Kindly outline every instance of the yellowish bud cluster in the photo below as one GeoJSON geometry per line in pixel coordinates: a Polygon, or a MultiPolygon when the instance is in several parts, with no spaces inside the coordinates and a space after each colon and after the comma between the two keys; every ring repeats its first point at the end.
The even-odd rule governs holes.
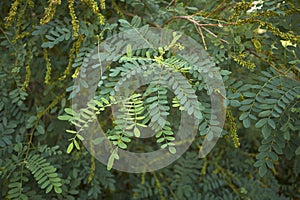
{"type": "Polygon", "coordinates": [[[241,2],[237,3],[233,8],[234,10],[234,14],[233,15],[229,17],[229,21],[231,21],[235,18],[239,16],[242,11],[245,11],[251,8],[251,3],[249,2],[241,2]]]}
{"type": "Polygon", "coordinates": [[[72,76],[73,79],[77,78],[79,74],[80,67],[76,68],[76,69],[73,75],[72,76]]]}
{"type": "MultiPolygon", "coordinates": [[[[88,183],[91,183],[92,179],[93,180],[95,173],[96,163],[95,165],[95,160],[94,156],[91,156],[91,166],[88,178],[88,183]]],[[[90,142],[91,144],[94,142],[90,142]]]]}
{"type": "Polygon", "coordinates": [[[249,61],[242,60],[246,57],[246,54],[242,53],[238,54],[240,55],[236,55],[232,56],[233,60],[239,64],[244,67],[246,67],[251,70],[254,70],[256,66],[255,65],[255,64],[249,61]]]}
{"type": "Polygon", "coordinates": [[[49,22],[53,17],[56,11],[56,7],[61,4],[61,0],[51,0],[49,1],[49,5],[45,10],[44,17],[40,20],[40,24],[45,24],[49,22]]]}
{"type": "Polygon", "coordinates": [[[23,84],[22,89],[23,90],[25,91],[26,89],[29,85],[31,74],[30,64],[32,57],[32,53],[29,49],[29,51],[26,57],[27,57],[26,60],[26,68],[25,66],[26,71],[25,80],[23,84]]]}
{"type": "Polygon", "coordinates": [[[45,80],[45,84],[49,84],[50,83],[51,75],[51,63],[49,58],[47,49],[43,49],[44,57],[46,64],[46,73],[45,80]]]}
{"type": "MultiPolygon", "coordinates": [[[[297,36],[291,32],[284,33],[279,30],[278,28],[274,27],[271,23],[265,22],[255,18],[261,16],[256,14],[255,16],[252,16],[248,18],[240,20],[235,21],[237,22],[231,23],[231,24],[236,26],[248,24],[259,24],[260,26],[260,27],[264,28],[269,31],[273,34],[285,40],[288,40],[295,43],[299,41],[299,36],[297,36]]],[[[267,12],[265,13],[269,13],[271,12],[267,12]]]]}
{"type": "Polygon", "coordinates": [[[77,42],[74,42],[71,49],[70,48],[69,57],[68,66],[66,68],[63,75],[58,79],[63,80],[67,77],[67,75],[70,73],[73,61],[75,56],[79,51],[79,49],[81,45],[81,43],[83,39],[83,35],[82,35],[75,41],[77,42]]]}
{"type": "Polygon", "coordinates": [[[100,0],[100,6],[103,11],[106,7],[105,2],[105,1],[106,0],[100,0]]]}
{"type": "Polygon", "coordinates": [[[121,9],[118,5],[114,0],[112,0],[112,8],[116,10],[118,15],[122,18],[125,18],[125,15],[123,13],[121,9]]]}
{"type": "Polygon", "coordinates": [[[26,75],[25,80],[23,84],[22,89],[23,90],[25,91],[29,84],[30,80],[31,73],[30,66],[31,65],[27,65],[26,68],[26,75]]]}
{"type": "Polygon", "coordinates": [[[73,31],[73,35],[76,39],[78,37],[79,29],[79,22],[75,13],[74,6],[74,0],[68,0],[68,5],[70,12],[71,17],[72,19],[71,24],[72,22],[73,31]]]}
{"type": "Polygon", "coordinates": [[[233,141],[235,149],[236,147],[237,149],[240,145],[239,139],[237,133],[237,127],[233,116],[231,111],[229,110],[227,110],[227,116],[229,120],[230,130],[231,137],[233,141]]]}
{"type": "MultiPolygon", "coordinates": [[[[101,25],[104,25],[105,21],[105,17],[101,14],[97,3],[95,0],[80,0],[83,2],[87,4],[92,10],[94,14],[96,14],[101,25]]],[[[105,7],[104,8],[106,7],[102,5],[101,5],[101,8],[105,7]]],[[[104,5],[105,4],[104,0],[101,4],[103,4],[104,1],[104,5]]]]}
{"type": "Polygon", "coordinates": [[[13,23],[16,15],[17,14],[18,6],[20,5],[21,1],[22,0],[15,0],[10,9],[8,16],[4,19],[6,23],[5,24],[5,28],[9,28],[13,23]]]}

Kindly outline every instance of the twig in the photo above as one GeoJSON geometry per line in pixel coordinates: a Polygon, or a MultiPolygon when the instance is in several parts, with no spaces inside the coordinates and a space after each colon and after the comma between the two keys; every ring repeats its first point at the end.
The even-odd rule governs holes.
{"type": "Polygon", "coordinates": [[[205,50],[207,50],[207,46],[205,40],[205,38],[202,31],[201,27],[199,27],[194,24],[195,26],[195,27],[199,33],[202,39],[202,40],[205,50]]]}
{"type": "MultiPolygon", "coordinates": [[[[173,19],[177,19],[175,18],[181,19],[185,19],[191,22],[197,27],[198,27],[199,32],[200,36],[201,34],[202,40],[203,41],[204,36],[201,29],[202,28],[210,34],[216,38],[218,38],[218,36],[211,31],[204,27],[207,26],[227,26],[230,24],[201,24],[195,20],[194,20],[192,16],[174,16],[173,19]]],[[[221,43],[222,42],[226,42],[224,43],[229,44],[229,42],[225,40],[220,38],[221,43]]],[[[171,18],[170,20],[165,23],[168,23],[173,20],[171,18]]],[[[204,43],[205,45],[205,42],[204,43]]]]}
{"type": "MultiPolygon", "coordinates": [[[[217,38],[219,37],[212,32],[206,28],[204,27],[202,27],[203,29],[212,35],[216,38],[217,38]]],[[[227,44],[229,44],[229,42],[225,40],[220,38],[220,41],[222,41],[226,43],[227,44]]]]}
{"type": "Polygon", "coordinates": [[[174,2],[174,7],[176,7],[176,0],[172,0],[166,7],[165,9],[168,9],[174,2]]]}
{"type": "Polygon", "coordinates": [[[17,51],[17,50],[12,42],[8,37],[5,31],[0,27],[0,29],[3,33],[8,42],[10,43],[12,47],[15,51],[16,53],[17,51]]]}

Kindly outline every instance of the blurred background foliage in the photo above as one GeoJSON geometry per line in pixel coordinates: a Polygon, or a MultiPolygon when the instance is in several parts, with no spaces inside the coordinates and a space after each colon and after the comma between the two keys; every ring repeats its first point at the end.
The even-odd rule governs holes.
{"type": "MultiPolygon", "coordinates": [[[[0,73],[0,199],[180,199],[300,199],[300,116],[300,52],[299,48],[300,18],[300,2],[296,0],[270,0],[248,1],[224,0],[207,1],[203,0],[177,1],[151,0],[51,0],[47,1],[16,0],[0,2],[0,46],[1,50],[0,73]],[[188,151],[179,159],[169,166],[158,171],[141,174],[131,174],[114,170],[107,170],[106,166],[95,160],[79,141],[75,145],[77,149],[67,151],[72,135],[65,130],[73,128],[69,122],[57,119],[71,106],[73,84],[86,55],[98,44],[111,35],[126,29],[126,23],[132,24],[135,15],[141,20],[140,25],[179,30],[191,37],[204,47],[218,67],[223,70],[228,104],[223,134],[211,153],[205,159],[198,159],[199,147],[205,134],[197,136],[188,151]]],[[[101,122],[107,129],[111,128],[111,120],[107,111],[105,121],[101,122]]]]}

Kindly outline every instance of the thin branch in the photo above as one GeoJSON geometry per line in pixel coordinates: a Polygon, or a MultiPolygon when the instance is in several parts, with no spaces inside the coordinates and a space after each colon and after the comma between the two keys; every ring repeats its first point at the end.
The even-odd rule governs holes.
{"type": "Polygon", "coordinates": [[[195,26],[195,27],[199,33],[202,39],[202,40],[205,50],[207,50],[207,46],[205,40],[205,38],[202,31],[201,27],[199,27],[194,24],[195,26]]]}
{"type": "MultiPolygon", "coordinates": [[[[191,22],[200,29],[199,30],[199,31],[202,38],[202,42],[203,40],[203,36],[204,38],[201,28],[202,28],[210,34],[216,38],[218,38],[218,36],[211,31],[204,27],[207,26],[227,26],[230,24],[201,24],[195,20],[194,20],[192,16],[175,16],[172,18],[185,19],[191,22]]],[[[219,40],[222,42],[226,42],[224,43],[229,44],[229,42],[223,39],[219,38],[219,40]]],[[[165,22],[167,23],[171,22],[169,21],[165,22]]]]}
{"type": "MultiPolygon", "coordinates": [[[[202,27],[203,29],[212,35],[216,38],[217,38],[219,37],[212,32],[206,28],[204,27],[202,27]]],[[[227,44],[229,44],[229,42],[225,40],[220,38],[220,41],[225,42],[227,44]]]]}
{"type": "Polygon", "coordinates": [[[5,31],[0,27],[0,29],[3,33],[8,42],[9,42],[15,51],[16,53],[17,51],[17,50],[12,42],[8,37],[5,31]]]}
{"type": "Polygon", "coordinates": [[[164,8],[167,9],[174,3],[174,7],[176,7],[176,0],[173,0],[164,8]]]}
{"type": "Polygon", "coordinates": [[[293,68],[293,65],[292,67],[288,69],[284,68],[287,70],[285,72],[279,69],[272,63],[258,54],[257,52],[248,48],[246,48],[246,52],[247,51],[251,54],[258,58],[260,60],[267,63],[275,70],[280,74],[283,76],[284,76],[294,81],[299,81],[300,79],[297,75],[290,71],[292,70],[290,69],[293,68]],[[292,76],[293,74],[293,78],[292,76]]]}

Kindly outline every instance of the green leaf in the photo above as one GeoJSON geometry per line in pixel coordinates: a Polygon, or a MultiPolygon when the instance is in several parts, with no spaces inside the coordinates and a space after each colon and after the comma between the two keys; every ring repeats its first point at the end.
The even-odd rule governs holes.
{"type": "Polygon", "coordinates": [[[108,105],[109,103],[109,101],[103,97],[100,99],[102,100],[104,104],[108,105]]]}
{"type": "Polygon", "coordinates": [[[115,159],[118,160],[119,160],[120,157],[119,156],[117,153],[115,153],[113,154],[115,159]]]}
{"type": "Polygon", "coordinates": [[[226,76],[232,73],[233,72],[231,72],[227,70],[221,70],[220,73],[221,75],[226,76]]]}
{"type": "Polygon", "coordinates": [[[265,117],[269,116],[272,112],[272,110],[265,110],[267,111],[262,111],[261,114],[260,112],[258,116],[261,117],[265,117]]]}
{"type": "Polygon", "coordinates": [[[272,161],[267,159],[266,162],[268,168],[270,169],[274,169],[274,164],[271,162],[272,161]]]}
{"type": "Polygon", "coordinates": [[[243,96],[248,97],[255,97],[256,95],[256,93],[250,92],[245,92],[244,91],[243,96]]]}
{"type": "Polygon", "coordinates": [[[268,152],[263,151],[261,152],[260,153],[256,155],[256,158],[260,160],[265,158],[268,157],[268,152]]]}
{"type": "Polygon", "coordinates": [[[36,119],[37,121],[37,117],[36,116],[32,116],[28,118],[30,119],[27,120],[27,123],[31,123],[30,124],[34,122],[36,119]]]}
{"type": "Polygon", "coordinates": [[[127,146],[124,142],[120,141],[119,143],[118,141],[118,146],[123,149],[126,149],[127,147],[127,146]]]}
{"type": "Polygon", "coordinates": [[[136,123],[137,126],[143,127],[147,127],[147,125],[139,123],[136,123]]]}
{"type": "Polygon", "coordinates": [[[168,148],[170,153],[172,154],[176,154],[176,148],[172,146],[168,146],[170,147],[168,148]]]}
{"type": "Polygon", "coordinates": [[[175,137],[171,136],[166,136],[165,139],[169,141],[174,141],[175,139],[175,137]]]}
{"type": "Polygon", "coordinates": [[[272,147],[276,153],[280,155],[283,154],[282,148],[276,143],[274,143],[273,142],[272,147]]]}
{"type": "Polygon", "coordinates": [[[276,128],[275,122],[271,119],[269,117],[268,122],[268,123],[273,129],[277,129],[276,128]]]}
{"type": "Polygon", "coordinates": [[[254,167],[259,167],[263,165],[264,163],[264,161],[263,160],[259,160],[254,163],[254,167]]]}
{"type": "Polygon", "coordinates": [[[103,137],[100,137],[96,138],[93,142],[94,145],[97,145],[104,141],[106,139],[103,137]]]}
{"type": "Polygon", "coordinates": [[[248,117],[249,113],[248,112],[244,112],[240,115],[239,120],[241,120],[241,121],[248,117]]]}
{"type": "Polygon", "coordinates": [[[203,119],[203,115],[202,114],[199,110],[195,110],[194,112],[194,116],[199,120],[202,120],[203,119]]]}
{"type": "Polygon", "coordinates": [[[77,150],[80,150],[80,147],[76,139],[74,139],[73,142],[77,150]]]}
{"type": "Polygon", "coordinates": [[[52,42],[45,42],[40,46],[43,48],[53,48],[54,45],[56,45],[52,42]]]}
{"type": "Polygon", "coordinates": [[[295,154],[298,155],[300,155],[300,145],[299,147],[297,147],[296,151],[295,149],[295,154]]]}
{"type": "Polygon", "coordinates": [[[50,183],[50,181],[49,180],[45,181],[41,186],[41,189],[45,189],[50,183]]]}
{"type": "Polygon", "coordinates": [[[58,194],[61,194],[62,192],[62,191],[61,187],[54,187],[54,191],[58,194]]]}
{"type": "Polygon", "coordinates": [[[132,140],[130,138],[126,137],[121,137],[121,140],[124,142],[130,142],[132,140]]]}
{"type": "Polygon", "coordinates": [[[49,185],[46,190],[45,192],[48,193],[53,189],[53,185],[49,185]]]}
{"type": "Polygon", "coordinates": [[[269,137],[272,131],[269,125],[267,124],[263,126],[262,131],[264,138],[265,138],[269,137]]]}
{"type": "Polygon", "coordinates": [[[126,53],[128,57],[132,57],[132,49],[130,44],[127,44],[126,49],[126,53]]]}
{"type": "Polygon", "coordinates": [[[241,38],[242,37],[238,36],[234,38],[235,42],[238,44],[242,43],[241,42],[241,38]]]}
{"type": "Polygon", "coordinates": [[[107,170],[110,171],[112,168],[114,161],[115,158],[113,154],[111,154],[109,158],[107,166],[107,170]]]}
{"type": "Polygon", "coordinates": [[[259,175],[262,177],[264,177],[267,172],[267,168],[265,164],[264,164],[260,166],[259,169],[259,175]]]}
{"type": "Polygon", "coordinates": [[[103,106],[102,102],[99,101],[95,99],[93,101],[97,106],[101,108],[102,106],[103,108],[103,106]]]}
{"type": "Polygon", "coordinates": [[[236,107],[238,107],[242,104],[237,100],[231,100],[230,103],[231,106],[236,107]]]}
{"type": "Polygon", "coordinates": [[[207,140],[210,141],[213,139],[213,133],[214,132],[210,131],[209,132],[207,135],[207,140]]]}
{"type": "Polygon", "coordinates": [[[79,140],[83,141],[84,140],[83,136],[82,136],[79,134],[76,135],[76,136],[79,140]]]}
{"type": "Polygon", "coordinates": [[[277,153],[276,155],[273,151],[269,151],[268,154],[268,155],[272,160],[277,161],[278,161],[278,158],[279,160],[277,153]]]}
{"type": "Polygon", "coordinates": [[[58,119],[63,121],[66,120],[71,120],[74,118],[72,116],[68,115],[60,115],[62,116],[58,116],[58,119]]]}
{"type": "Polygon", "coordinates": [[[77,134],[77,132],[73,130],[66,130],[66,132],[74,134],[77,134]]]}
{"type": "Polygon", "coordinates": [[[251,122],[249,118],[246,118],[243,120],[243,124],[245,128],[249,128],[251,124],[251,122]]]}
{"type": "Polygon", "coordinates": [[[244,105],[240,107],[239,110],[243,111],[247,111],[251,108],[250,105],[244,105]]]}
{"type": "Polygon", "coordinates": [[[73,142],[69,144],[67,148],[67,152],[68,154],[72,152],[70,151],[72,151],[74,146],[73,142]]]}
{"type": "Polygon", "coordinates": [[[140,131],[135,125],[133,132],[134,131],[135,138],[136,137],[140,137],[140,131]]]}
{"type": "Polygon", "coordinates": [[[45,133],[45,131],[43,127],[44,126],[38,125],[37,128],[38,133],[43,134],[45,133]]]}
{"type": "Polygon", "coordinates": [[[71,115],[72,116],[76,115],[77,114],[76,111],[72,110],[74,109],[69,108],[65,108],[64,110],[66,113],[71,115]]]}
{"type": "Polygon", "coordinates": [[[266,124],[268,120],[268,118],[262,118],[264,119],[260,119],[255,125],[256,128],[260,128],[266,124]]]}
{"type": "Polygon", "coordinates": [[[165,139],[163,136],[161,139],[160,137],[157,141],[157,143],[160,143],[164,141],[165,139]]]}

